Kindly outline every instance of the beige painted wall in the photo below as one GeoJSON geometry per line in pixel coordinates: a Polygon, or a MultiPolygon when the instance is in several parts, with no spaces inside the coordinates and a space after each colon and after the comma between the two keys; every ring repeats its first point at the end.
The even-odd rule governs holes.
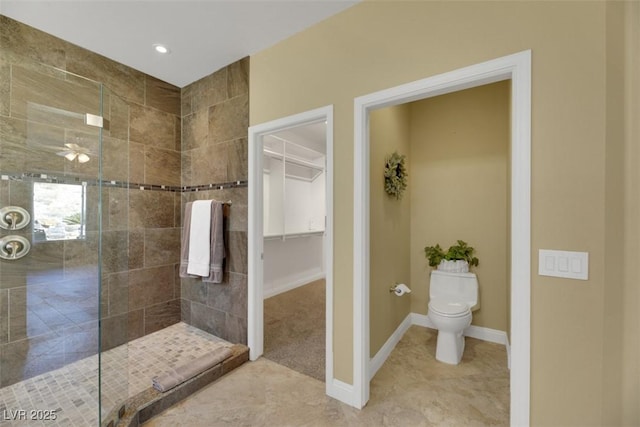
{"type": "Polygon", "coordinates": [[[409,187],[400,200],[386,194],[384,190],[384,179],[383,174],[386,158],[395,151],[406,156],[405,163],[408,167],[411,158],[410,151],[410,104],[375,110],[370,116],[370,162],[371,168],[370,193],[370,357],[374,356],[407,315],[410,311],[412,293],[399,297],[388,290],[397,283],[404,283],[413,288],[410,278],[410,241],[411,209],[409,187]]]}
{"type": "Polygon", "coordinates": [[[424,255],[424,247],[438,243],[445,249],[460,239],[473,246],[480,261],[479,266],[471,269],[478,275],[480,290],[480,308],[473,313],[473,324],[503,331],[508,329],[507,270],[508,213],[507,198],[508,191],[509,111],[510,81],[496,83],[411,103],[411,144],[410,171],[412,178],[410,189],[411,197],[411,282],[414,286],[411,311],[427,315],[430,268],[424,255]]]}
{"type": "MultiPolygon", "coordinates": [[[[336,378],[351,384],[353,371],[353,101],[354,97],[526,49],[532,49],[532,201],[531,422],[535,425],[607,425],[603,415],[604,396],[612,386],[603,387],[604,317],[603,303],[605,244],[606,42],[606,2],[387,2],[365,1],[252,57],[250,116],[252,125],[329,104],[335,105],[335,171],[334,206],[335,228],[334,257],[334,365],[336,378]],[[587,282],[537,276],[537,249],[542,248],[588,251],[590,255],[590,278],[587,282]]],[[[637,317],[629,314],[627,336],[638,335],[637,317]]],[[[638,354],[631,348],[626,355],[638,354]]]]}
{"type": "Polygon", "coordinates": [[[624,142],[624,83],[616,73],[609,72],[615,69],[624,69],[624,32],[622,22],[623,7],[609,3],[606,10],[607,28],[607,57],[606,125],[605,214],[605,280],[607,284],[603,289],[604,325],[603,347],[607,349],[603,354],[603,388],[611,391],[603,395],[603,418],[616,425],[621,425],[622,405],[621,393],[622,373],[621,369],[623,349],[622,341],[623,331],[623,312],[621,308],[623,304],[624,256],[621,256],[619,248],[624,245],[624,171],[623,163],[625,147],[624,142]]]}
{"type": "MultiPolygon", "coordinates": [[[[640,2],[634,1],[623,4],[623,10],[618,12],[616,24],[625,24],[619,27],[624,28],[624,79],[618,79],[617,84],[624,83],[624,153],[623,166],[625,171],[624,180],[625,197],[624,236],[625,265],[622,295],[623,302],[622,313],[622,339],[623,350],[621,363],[622,369],[622,411],[621,424],[627,426],[640,426],[640,309],[640,273],[638,267],[638,259],[640,259],[640,226],[638,220],[640,216],[640,193],[637,186],[640,181],[640,147],[638,143],[640,139],[640,64],[640,2]]],[[[615,8],[622,7],[617,3],[613,3],[615,8]]],[[[615,68],[610,72],[615,75],[615,68]]]]}
{"type": "Polygon", "coordinates": [[[475,247],[481,260],[480,266],[474,270],[480,277],[480,310],[474,312],[473,324],[507,332],[508,308],[507,276],[508,248],[508,210],[509,94],[509,81],[497,83],[425,100],[373,111],[370,117],[370,159],[371,169],[370,194],[370,354],[372,358],[410,312],[427,314],[429,269],[424,254],[423,247],[438,241],[446,246],[460,238],[465,239],[475,247]],[[401,201],[385,194],[382,173],[386,157],[396,150],[407,157],[410,185],[401,201]],[[389,288],[396,283],[407,283],[413,292],[400,298],[389,293],[389,288]]]}

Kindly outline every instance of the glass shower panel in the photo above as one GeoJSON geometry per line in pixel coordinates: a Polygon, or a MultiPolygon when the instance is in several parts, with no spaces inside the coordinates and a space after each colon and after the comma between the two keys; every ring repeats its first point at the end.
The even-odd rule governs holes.
{"type": "Polygon", "coordinates": [[[99,324],[106,315],[104,296],[108,293],[102,284],[103,275],[102,254],[111,250],[102,241],[103,165],[102,144],[103,128],[87,124],[103,116],[103,89],[101,84],[59,70],[36,65],[13,65],[11,69],[10,116],[0,116],[0,215],[7,220],[8,227],[0,228],[0,240],[5,250],[0,249],[0,408],[18,421],[55,419],[62,425],[99,425],[102,413],[109,413],[110,407],[100,411],[100,350],[106,343],[99,324]]]}
{"type": "Polygon", "coordinates": [[[102,186],[101,190],[102,208],[101,256],[102,276],[100,379],[101,393],[101,407],[102,425],[118,418],[118,413],[129,396],[129,360],[127,343],[129,339],[129,289],[128,285],[129,255],[129,155],[130,157],[128,136],[129,124],[129,108],[128,103],[104,86],[103,97],[105,125],[102,138],[102,186]]]}

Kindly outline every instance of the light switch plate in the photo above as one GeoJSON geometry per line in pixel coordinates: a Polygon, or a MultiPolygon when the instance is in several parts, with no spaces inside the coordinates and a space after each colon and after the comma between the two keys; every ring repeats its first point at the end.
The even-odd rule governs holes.
{"type": "Polygon", "coordinates": [[[567,278],[582,280],[588,280],[588,252],[580,252],[549,250],[539,249],[539,275],[567,278]]]}

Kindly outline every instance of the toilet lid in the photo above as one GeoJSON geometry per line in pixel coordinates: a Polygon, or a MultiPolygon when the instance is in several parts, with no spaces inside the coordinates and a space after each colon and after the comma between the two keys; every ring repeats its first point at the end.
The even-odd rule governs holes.
{"type": "Polygon", "coordinates": [[[443,301],[439,300],[433,300],[429,303],[429,307],[434,311],[442,315],[450,317],[457,317],[465,315],[470,312],[468,305],[464,303],[443,301]]]}

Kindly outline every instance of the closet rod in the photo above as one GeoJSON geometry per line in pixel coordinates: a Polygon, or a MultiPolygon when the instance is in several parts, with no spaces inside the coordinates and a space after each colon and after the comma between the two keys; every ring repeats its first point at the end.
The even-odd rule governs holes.
{"type": "Polygon", "coordinates": [[[288,143],[300,148],[310,151],[314,153],[322,155],[326,155],[327,154],[310,148],[305,146],[298,143],[293,142],[281,137],[274,135],[268,135],[268,136],[273,138],[282,142],[288,143]]]}
{"type": "Polygon", "coordinates": [[[270,150],[265,148],[263,152],[270,157],[280,159],[285,158],[286,162],[297,164],[301,166],[307,167],[321,171],[324,170],[324,166],[316,164],[297,158],[298,157],[284,156],[285,155],[270,150]]]}
{"type": "MultiPolygon", "coordinates": [[[[221,204],[230,206],[232,205],[232,201],[228,200],[230,201],[226,201],[220,202],[218,203],[223,203],[221,204]]],[[[218,201],[214,199],[209,199],[212,201],[216,201],[217,203],[218,201]]],[[[208,198],[207,200],[209,200],[208,198]]]]}

